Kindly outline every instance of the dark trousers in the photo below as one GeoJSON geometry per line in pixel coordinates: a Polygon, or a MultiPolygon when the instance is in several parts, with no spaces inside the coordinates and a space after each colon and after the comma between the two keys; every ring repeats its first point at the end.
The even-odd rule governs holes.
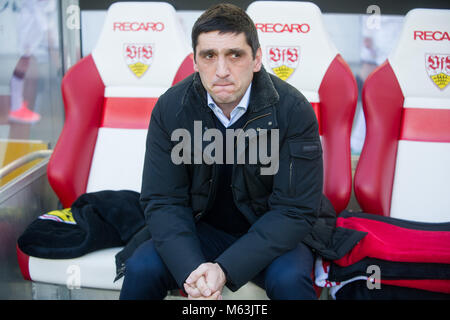
{"type": "MultiPolygon", "coordinates": [[[[294,249],[278,257],[265,269],[252,280],[256,284],[265,290],[268,297],[275,300],[302,299],[318,299],[314,290],[311,276],[314,262],[314,255],[308,247],[301,243],[294,249]]],[[[157,300],[164,299],[168,291],[179,287],[157,252],[152,241],[148,240],[138,247],[134,253],[126,262],[125,276],[120,295],[120,299],[148,299],[157,300]]],[[[201,222],[197,224],[197,231],[203,253],[207,261],[212,261],[239,238],[216,229],[205,223],[201,222]]],[[[242,257],[245,259],[245,252],[242,257]]]]}

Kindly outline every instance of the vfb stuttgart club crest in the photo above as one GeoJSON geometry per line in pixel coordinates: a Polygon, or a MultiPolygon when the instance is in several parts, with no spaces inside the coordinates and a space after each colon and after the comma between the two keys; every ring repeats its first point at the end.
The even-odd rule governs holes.
{"type": "Polygon", "coordinates": [[[295,70],[298,64],[300,57],[300,47],[282,47],[269,46],[267,49],[268,64],[275,74],[276,75],[283,80],[287,80],[291,76],[295,70]]]}
{"type": "Polygon", "coordinates": [[[143,76],[150,66],[153,60],[154,46],[153,44],[124,44],[124,53],[125,61],[131,71],[139,78],[143,76]]]}
{"type": "Polygon", "coordinates": [[[426,54],[425,59],[425,63],[427,72],[431,79],[441,90],[445,88],[448,84],[450,80],[450,55],[446,54],[426,54]]]}

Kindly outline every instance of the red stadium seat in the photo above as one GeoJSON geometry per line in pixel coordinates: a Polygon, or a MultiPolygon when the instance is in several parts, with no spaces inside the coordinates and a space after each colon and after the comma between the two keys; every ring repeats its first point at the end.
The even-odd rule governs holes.
{"type": "MultiPolygon", "coordinates": [[[[380,283],[394,286],[392,290],[407,288],[419,289],[437,293],[450,294],[448,280],[432,269],[435,264],[450,266],[448,255],[448,223],[450,219],[450,38],[450,10],[424,9],[413,9],[405,16],[403,28],[398,43],[385,62],[372,72],[366,80],[362,92],[362,100],[366,123],[366,138],[355,173],[354,184],[355,195],[364,213],[359,216],[338,217],[338,225],[367,232],[366,236],[343,258],[334,262],[344,270],[367,257],[390,263],[381,273],[380,283]],[[403,263],[403,268],[411,271],[414,267],[408,263],[427,265],[428,269],[425,276],[409,276],[396,275],[396,278],[382,277],[403,263]]],[[[333,295],[345,285],[356,296],[366,289],[364,285],[358,288],[356,280],[366,281],[368,275],[358,275],[339,283],[327,282],[333,295]]],[[[320,272],[320,264],[315,270],[320,272]]]]}
{"type": "Polygon", "coordinates": [[[323,23],[321,11],[315,4],[308,2],[274,1],[255,1],[248,7],[247,12],[256,25],[263,54],[263,63],[267,71],[275,74],[301,91],[312,105],[317,115],[323,149],[324,169],[324,193],[331,201],[337,213],[345,209],[350,201],[352,182],[350,142],[351,129],[357,101],[357,85],[354,77],[349,67],[340,55],[330,39],[323,23]]]}
{"type": "Polygon", "coordinates": [[[364,212],[408,220],[427,222],[450,222],[450,85],[448,85],[450,77],[450,10],[414,9],[406,15],[403,29],[398,44],[386,61],[369,76],[364,84],[362,96],[367,129],[365,142],[355,174],[354,185],[355,195],[364,212]]]}
{"type": "MultiPolygon", "coordinates": [[[[324,193],[331,202],[338,213],[346,208],[350,199],[352,183],[350,139],[351,129],[357,101],[357,84],[352,72],[335,47],[330,39],[323,23],[321,11],[315,4],[308,2],[274,1],[255,1],[248,7],[247,12],[255,23],[263,53],[263,63],[267,71],[272,73],[299,89],[312,105],[317,117],[323,150],[324,170],[324,193]]],[[[321,292],[321,288],[315,287],[318,297],[321,292]]]]}
{"type": "MultiPolygon", "coordinates": [[[[137,2],[114,3],[108,10],[102,32],[93,51],[69,70],[63,79],[62,88],[66,117],[63,129],[48,165],[48,176],[49,182],[65,208],[69,207],[82,193],[106,190],[132,190],[140,192],[146,135],[151,112],[159,96],[171,86],[193,72],[192,54],[173,7],[167,3],[137,2]]],[[[114,256],[121,248],[113,248],[94,252],[76,259],[51,260],[27,256],[18,249],[20,267],[25,278],[36,281],[66,285],[69,267],[78,266],[81,273],[81,286],[105,289],[120,289],[122,280],[114,283],[115,273],[114,256]]]]}

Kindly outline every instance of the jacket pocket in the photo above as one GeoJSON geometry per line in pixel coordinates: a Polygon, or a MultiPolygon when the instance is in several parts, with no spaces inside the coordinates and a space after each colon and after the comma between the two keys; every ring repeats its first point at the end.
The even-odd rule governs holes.
{"type": "Polygon", "coordinates": [[[315,166],[317,161],[321,158],[322,154],[322,148],[320,140],[311,140],[291,139],[288,140],[290,157],[289,160],[289,193],[292,197],[296,194],[297,190],[297,185],[304,182],[305,176],[305,172],[307,172],[315,166]]]}

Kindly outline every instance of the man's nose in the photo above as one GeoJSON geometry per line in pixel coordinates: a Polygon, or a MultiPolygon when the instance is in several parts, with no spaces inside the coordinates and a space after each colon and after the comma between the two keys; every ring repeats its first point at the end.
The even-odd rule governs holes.
{"type": "Polygon", "coordinates": [[[216,69],[216,73],[217,77],[221,78],[225,78],[229,76],[229,70],[227,62],[225,57],[219,57],[218,60],[216,69]]]}

